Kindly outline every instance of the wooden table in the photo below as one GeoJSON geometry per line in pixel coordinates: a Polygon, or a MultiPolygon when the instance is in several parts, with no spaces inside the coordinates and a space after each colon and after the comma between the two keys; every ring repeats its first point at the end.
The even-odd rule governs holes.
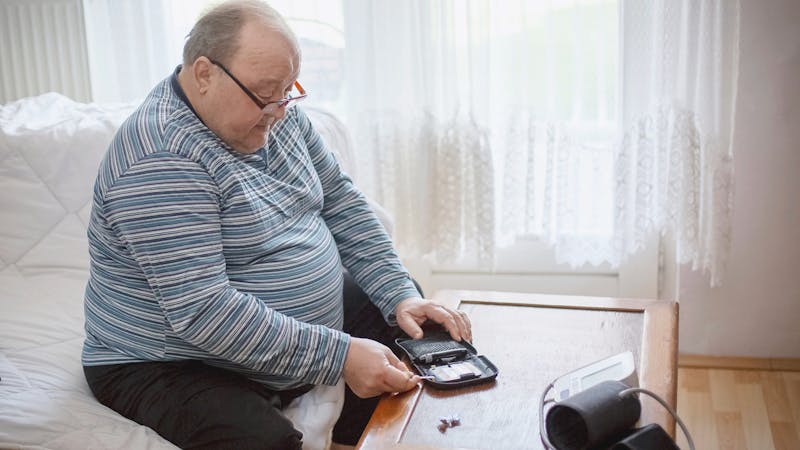
{"type": "MultiPolygon", "coordinates": [[[[490,449],[540,449],[538,404],[542,392],[549,382],[561,375],[598,360],[627,350],[633,353],[641,386],[654,391],[674,407],[676,403],[678,303],[669,301],[508,293],[481,291],[446,291],[438,291],[434,299],[469,313],[473,326],[473,343],[479,352],[485,355],[499,367],[500,374],[494,383],[448,391],[423,387],[401,394],[382,398],[359,443],[360,449],[421,449],[444,448],[490,449]],[[453,414],[460,415],[461,425],[441,433],[437,428],[438,418],[453,414]]],[[[658,423],[674,436],[674,423],[666,410],[650,397],[640,396],[643,408],[640,424],[658,423]]]]}

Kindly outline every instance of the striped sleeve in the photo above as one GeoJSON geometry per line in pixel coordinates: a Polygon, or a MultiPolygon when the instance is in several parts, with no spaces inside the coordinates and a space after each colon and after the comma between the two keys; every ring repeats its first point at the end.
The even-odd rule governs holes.
{"type": "Polygon", "coordinates": [[[208,173],[197,163],[173,154],[164,152],[152,154],[130,167],[105,194],[103,212],[109,224],[122,239],[141,268],[172,330],[189,343],[214,355],[256,371],[294,378],[311,384],[335,384],[340,378],[350,338],[342,332],[323,326],[304,323],[275,311],[254,296],[238,291],[229,285],[223,253],[219,205],[219,189],[208,173]]]}
{"type": "Polygon", "coordinates": [[[368,204],[365,197],[355,186],[349,176],[342,172],[332,152],[328,150],[320,136],[313,128],[308,118],[299,108],[295,108],[300,128],[308,147],[309,153],[322,185],[324,198],[324,206],[321,214],[334,237],[344,265],[351,273],[358,284],[381,310],[384,317],[389,325],[396,325],[395,308],[400,301],[407,298],[420,295],[394,249],[392,241],[368,204]]]}

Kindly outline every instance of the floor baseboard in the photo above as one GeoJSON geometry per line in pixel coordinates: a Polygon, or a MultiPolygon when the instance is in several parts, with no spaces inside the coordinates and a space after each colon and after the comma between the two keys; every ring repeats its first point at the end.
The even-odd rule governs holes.
{"type": "Polygon", "coordinates": [[[678,360],[678,367],[731,369],[750,370],[787,371],[800,371],[800,358],[767,358],[745,357],[718,356],[704,355],[680,354],[678,360]]]}

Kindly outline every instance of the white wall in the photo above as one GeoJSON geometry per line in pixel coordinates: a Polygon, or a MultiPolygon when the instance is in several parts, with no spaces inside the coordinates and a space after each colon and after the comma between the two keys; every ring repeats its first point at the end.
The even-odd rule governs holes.
{"type": "Polygon", "coordinates": [[[741,0],[741,47],[739,88],[734,139],[736,193],[731,256],[723,286],[715,289],[708,288],[707,277],[681,266],[677,277],[678,295],[681,302],[680,327],[680,352],[685,353],[727,356],[800,357],[800,0],[741,0]]]}

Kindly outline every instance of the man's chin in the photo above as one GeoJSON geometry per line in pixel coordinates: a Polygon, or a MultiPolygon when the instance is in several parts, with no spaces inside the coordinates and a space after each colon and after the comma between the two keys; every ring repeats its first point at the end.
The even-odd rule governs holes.
{"type": "Polygon", "coordinates": [[[232,148],[236,151],[240,153],[247,154],[251,154],[256,152],[267,145],[268,133],[265,133],[261,139],[255,137],[247,142],[241,142],[237,145],[232,145],[232,148]]]}

